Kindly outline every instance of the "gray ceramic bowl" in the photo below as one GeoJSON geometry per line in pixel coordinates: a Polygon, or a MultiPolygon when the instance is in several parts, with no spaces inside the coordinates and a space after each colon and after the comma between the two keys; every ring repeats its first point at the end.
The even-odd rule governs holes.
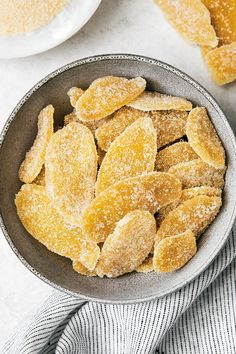
{"type": "Polygon", "coordinates": [[[8,242],[13,250],[24,265],[40,278],[49,284],[72,295],[96,301],[111,303],[132,303],[154,299],[170,293],[184,286],[203,271],[212,261],[226,241],[234,221],[236,210],[236,146],[234,136],[222,111],[216,102],[204,88],[182,72],[166,64],[153,59],[132,55],[105,55],[83,59],[67,65],[49,75],[37,84],[23,97],[10,116],[1,135],[2,145],[0,153],[0,188],[2,228],[8,242]],[[56,255],[48,251],[45,247],[29,236],[17,216],[13,198],[20,188],[21,184],[17,176],[18,168],[26,152],[32,144],[36,131],[37,114],[42,108],[50,103],[54,105],[56,124],[60,125],[65,114],[69,112],[71,108],[66,93],[70,87],[78,85],[84,89],[95,79],[102,76],[111,74],[121,76],[131,77],[142,76],[148,81],[148,90],[155,90],[185,97],[190,100],[196,105],[207,107],[209,114],[226,149],[228,166],[225,185],[223,206],[220,213],[214,222],[201,237],[198,246],[198,253],[185,267],[174,273],[162,275],[153,273],[146,274],[133,273],[114,279],[87,278],[74,272],[68,259],[56,255]]]}

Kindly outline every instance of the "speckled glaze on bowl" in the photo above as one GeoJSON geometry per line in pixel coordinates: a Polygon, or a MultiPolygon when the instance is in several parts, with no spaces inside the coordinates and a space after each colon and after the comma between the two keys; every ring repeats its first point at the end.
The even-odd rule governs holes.
{"type": "Polygon", "coordinates": [[[112,303],[135,303],[154,299],[170,293],[184,286],[202,272],[212,261],[226,242],[235,218],[236,210],[236,147],[234,135],[221,109],[211,95],[202,87],[188,76],[175,68],[157,60],[134,55],[115,54],[98,56],[82,59],[67,65],[50,74],[33,87],[20,101],[8,119],[1,135],[0,168],[0,191],[1,225],[6,238],[15,253],[25,266],[41,279],[56,288],[74,296],[101,302],[112,303]],[[84,89],[95,79],[102,76],[111,74],[121,76],[131,77],[142,76],[147,80],[149,90],[155,90],[173,95],[183,96],[190,100],[196,105],[205,106],[226,149],[228,166],[224,191],[223,206],[217,218],[201,237],[198,244],[198,253],[185,267],[176,272],[162,275],[154,273],[144,274],[134,272],[116,279],[88,278],[80,275],[73,271],[70,260],[49,252],[45,247],[29,236],[18,218],[13,198],[20,188],[21,184],[17,176],[18,168],[26,152],[32,144],[36,131],[37,114],[42,108],[50,103],[54,105],[56,125],[62,124],[63,118],[71,109],[66,93],[70,87],[78,85],[84,89]]]}

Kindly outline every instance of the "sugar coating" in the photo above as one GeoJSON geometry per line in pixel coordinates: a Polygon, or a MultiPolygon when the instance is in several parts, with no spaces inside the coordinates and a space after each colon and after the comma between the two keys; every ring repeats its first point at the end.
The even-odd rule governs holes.
{"type": "Polygon", "coordinates": [[[198,156],[191,147],[188,142],[178,142],[167,147],[157,153],[156,162],[156,167],[155,165],[156,170],[161,171],[168,171],[168,169],[172,166],[182,162],[187,162],[199,158],[198,156]]]}
{"type": "Polygon", "coordinates": [[[154,111],[150,112],[153,123],[155,128],[157,132],[157,145],[158,149],[167,145],[183,137],[186,133],[186,124],[188,116],[188,113],[184,111],[179,111],[172,110],[168,111],[154,111]]]}
{"type": "Polygon", "coordinates": [[[48,24],[54,17],[60,13],[69,1],[70,0],[46,0],[42,1],[34,0],[0,0],[0,35],[14,35],[21,34],[26,32],[30,32],[48,24]]]}
{"type": "Polygon", "coordinates": [[[40,172],[45,161],[45,157],[46,149],[51,138],[53,134],[53,123],[54,125],[53,119],[54,109],[52,105],[49,105],[43,109],[39,114],[38,119],[38,130],[37,135],[32,146],[28,152],[27,152],[24,160],[21,164],[18,174],[21,181],[25,183],[31,183],[37,176],[40,172]]]}
{"type": "Polygon", "coordinates": [[[46,188],[50,197],[59,213],[70,223],[74,225],[80,224],[80,216],[86,206],[90,204],[94,197],[94,191],[97,169],[97,152],[93,136],[88,128],[78,123],[71,123],[55,133],[50,142],[47,149],[45,166],[46,174],[46,188]]]}
{"type": "Polygon", "coordinates": [[[207,7],[210,13],[211,18],[211,22],[216,32],[216,34],[219,39],[219,47],[226,44],[230,44],[236,41],[236,4],[235,0],[202,0],[203,4],[207,7]]]}
{"type": "Polygon", "coordinates": [[[210,13],[201,0],[154,0],[160,7],[169,21],[176,30],[186,39],[191,42],[204,46],[217,47],[218,41],[215,31],[211,23],[210,13]]]}
{"type": "Polygon", "coordinates": [[[211,50],[204,51],[204,58],[211,72],[213,78],[215,82],[219,85],[223,85],[231,82],[236,79],[236,41],[228,45],[224,45],[218,48],[211,50]]]}
{"type": "Polygon", "coordinates": [[[51,251],[65,257],[67,257],[73,260],[80,260],[84,265],[89,267],[90,269],[95,267],[100,251],[99,247],[94,243],[86,241],[79,227],[73,227],[66,222],[58,213],[54,207],[46,192],[45,187],[34,184],[25,184],[17,194],[15,200],[18,215],[26,230],[36,239],[51,251]]]}
{"type": "Polygon", "coordinates": [[[190,188],[194,187],[207,186],[218,188],[223,188],[224,182],[224,177],[225,169],[217,169],[209,165],[200,159],[187,162],[180,163],[171,167],[168,172],[175,175],[182,183],[182,188],[190,188]]]}
{"type": "MultiPolygon", "coordinates": [[[[140,118],[149,117],[148,113],[125,106],[114,113],[111,119],[103,124],[96,129],[95,136],[97,140],[98,145],[102,150],[107,151],[114,140],[130,125],[140,118]]],[[[101,121],[96,121],[99,122],[101,121]]]]}
{"type": "Polygon", "coordinates": [[[117,277],[123,274],[131,272],[137,268],[145,259],[148,255],[153,247],[156,229],[156,225],[154,217],[148,211],[140,210],[136,210],[129,213],[117,223],[113,233],[108,236],[103,246],[100,258],[96,267],[96,272],[101,278],[105,275],[108,277],[117,277]]]}
{"type": "Polygon", "coordinates": [[[131,211],[138,209],[147,210],[152,214],[162,207],[180,198],[181,194],[181,182],[173,175],[162,173],[153,172],[145,175],[125,179],[113,185],[98,195],[92,203],[85,210],[82,221],[82,226],[83,232],[90,240],[97,242],[103,242],[109,234],[113,232],[117,221],[118,221],[131,211]]]}
{"type": "Polygon", "coordinates": [[[86,121],[94,120],[98,120],[106,117],[133,100],[144,91],[146,86],[146,82],[143,78],[139,77],[129,80],[123,77],[110,76],[106,76],[95,80],[78,100],[76,106],[76,110],[79,115],[81,120],[86,121]]]}
{"type": "Polygon", "coordinates": [[[194,235],[191,230],[186,230],[184,233],[174,236],[169,237],[162,240],[156,245],[153,258],[154,270],[157,272],[169,272],[174,271],[184,266],[197,252],[196,239],[194,235]]]}
{"type": "Polygon", "coordinates": [[[176,235],[184,232],[189,229],[198,237],[214,219],[218,213],[222,203],[221,197],[214,197],[216,196],[209,197],[205,195],[199,195],[184,202],[171,211],[162,222],[157,232],[157,240],[176,235]]]}
{"type": "Polygon", "coordinates": [[[213,125],[210,120],[207,113],[206,108],[201,107],[197,107],[192,110],[189,114],[186,127],[186,132],[188,140],[190,145],[193,149],[203,161],[212,166],[216,168],[225,169],[225,151],[213,125]]]}
{"type": "Polygon", "coordinates": [[[45,186],[45,167],[44,164],[40,172],[33,182],[32,183],[43,186],[45,186]]]}
{"type": "Polygon", "coordinates": [[[165,110],[171,110],[190,111],[192,108],[192,103],[184,98],[171,96],[155,92],[144,91],[141,95],[138,96],[135,100],[128,104],[128,106],[142,111],[165,110]]]}
{"type": "Polygon", "coordinates": [[[151,119],[147,117],[148,118],[140,118],[132,124],[120,135],[113,142],[108,150],[99,170],[96,185],[96,195],[97,195],[115,183],[125,178],[132,177],[145,173],[153,171],[156,157],[157,147],[157,139],[156,132],[151,119]]]}
{"type": "Polygon", "coordinates": [[[72,263],[73,269],[80,274],[85,275],[89,277],[91,277],[96,276],[96,272],[93,270],[91,271],[83,265],[80,261],[74,260],[72,263]]]}
{"type": "Polygon", "coordinates": [[[137,271],[135,272],[142,273],[148,273],[153,271],[154,270],[153,265],[153,255],[149,255],[144,261],[144,262],[139,265],[135,270],[137,271]]]}
{"type": "Polygon", "coordinates": [[[72,87],[68,90],[67,95],[69,96],[70,102],[73,108],[75,108],[76,104],[78,100],[82,95],[84,92],[85,91],[78,87],[72,87]]]}
{"type": "Polygon", "coordinates": [[[160,224],[169,213],[172,210],[185,201],[200,195],[212,196],[216,196],[221,197],[222,193],[222,189],[206,186],[202,186],[200,187],[196,187],[184,189],[182,190],[182,194],[179,200],[170,204],[167,206],[160,209],[156,218],[157,222],[159,226],[160,224]]]}
{"type": "Polygon", "coordinates": [[[185,189],[182,192],[181,198],[180,199],[180,203],[192,198],[196,196],[202,195],[211,196],[216,196],[221,197],[222,193],[222,191],[221,189],[207,186],[202,186],[200,187],[196,187],[185,189]]]}

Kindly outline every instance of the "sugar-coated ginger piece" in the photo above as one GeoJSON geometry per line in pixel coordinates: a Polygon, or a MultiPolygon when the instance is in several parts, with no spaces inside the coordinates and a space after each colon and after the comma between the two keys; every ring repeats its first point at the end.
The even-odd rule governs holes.
{"type": "Polygon", "coordinates": [[[196,238],[191,230],[186,230],[185,232],[177,235],[166,238],[162,240],[156,245],[155,244],[155,249],[153,259],[154,270],[157,272],[171,272],[176,270],[182,267],[195,255],[197,251],[196,238]]]}
{"type": "Polygon", "coordinates": [[[108,150],[99,170],[96,185],[96,195],[97,195],[115,183],[125,178],[132,177],[153,171],[157,149],[157,135],[151,119],[147,117],[148,118],[140,118],[132,124],[120,135],[113,142],[108,150]]]}
{"type": "Polygon", "coordinates": [[[111,119],[105,123],[96,130],[95,135],[98,145],[102,150],[107,151],[114,140],[130,125],[140,118],[145,118],[149,117],[149,114],[145,112],[131,108],[131,107],[124,106],[114,113],[111,119]]]}
{"type": "Polygon", "coordinates": [[[203,53],[204,59],[210,70],[214,81],[219,85],[223,85],[232,82],[236,79],[236,42],[216,48],[212,50],[204,50],[203,53]]]}
{"type": "Polygon", "coordinates": [[[173,110],[169,111],[155,111],[151,112],[151,117],[153,121],[154,126],[157,132],[157,145],[158,149],[177,140],[181,138],[185,135],[186,131],[186,124],[188,116],[188,113],[184,111],[178,111],[173,110]]]}
{"type": "Polygon", "coordinates": [[[70,102],[73,108],[74,107],[75,107],[78,100],[82,95],[85,92],[80,88],[76,87],[72,87],[72,89],[71,87],[67,93],[68,97],[69,95],[70,102]]]}
{"type": "Polygon", "coordinates": [[[155,0],[156,4],[160,6],[161,9],[173,27],[187,40],[194,43],[204,46],[217,47],[218,41],[215,31],[211,23],[210,13],[201,0],[155,0]]]}
{"type": "Polygon", "coordinates": [[[157,232],[157,240],[176,235],[184,232],[189,229],[194,233],[197,238],[201,233],[207,228],[217,215],[222,204],[222,201],[220,197],[214,197],[216,196],[209,197],[204,195],[200,195],[184,202],[171,211],[162,222],[157,232]]]}
{"type": "Polygon", "coordinates": [[[130,103],[129,102],[128,106],[139,110],[149,112],[147,111],[164,110],[169,110],[190,111],[192,108],[192,103],[186,99],[181,97],[176,97],[156,92],[153,92],[145,91],[134,100],[130,103]]]}
{"type": "Polygon", "coordinates": [[[97,152],[93,136],[88,128],[78,123],[71,123],[54,134],[49,144],[47,149],[45,166],[46,172],[46,188],[50,197],[59,213],[70,223],[74,225],[80,224],[80,216],[83,211],[91,202],[94,198],[94,192],[97,169],[97,152]]]}
{"type": "Polygon", "coordinates": [[[153,255],[149,255],[135,270],[137,271],[135,272],[142,273],[148,273],[153,271],[154,270],[153,265],[153,255]]]}
{"type": "Polygon", "coordinates": [[[79,115],[77,115],[75,111],[73,111],[65,116],[64,119],[64,125],[71,124],[69,123],[76,122],[82,124],[88,128],[89,128],[93,135],[95,136],[95,131],[100,127],[106,122],[109,121],[110,117],[105,118],[98,121],[90,121],[86,122],[82,121],[79,119],[79,115]]]}
{"type": "Polygon", "coordinates": [[[77,273],[78,273],[82,275],[87,275],[85,276],[91,277],[96,276],[96,272],[93,270],[91,271],[83,265],[80,261],[75,260],[72,262],[73,268],[77,273]]]}
{"type": "Polygon", "coordinates": [[[79,227],[73,227],[64,220],[58,213],[54,207],[46,192],[45,187],[34,184],[25,184],[17,194],[15,200],[18,215],[25,229],[37,240],[45,246],[51,251],[56,253],[62,256],[67,257],[73,260],[79,260],[85,266],[90,269],[94,269],[100,254],[100,249],[95,243],[89,242],[85,239],[79,227]]]}
{"type": "Polygon", "coordinates": [[[208,116],[206,109],[202,107],[197,107],[192,110],[189,114],[186,127],[186,132],[188,140],[190,145],[196,153],[203,161],[212,166],[216,168],[225,169],[225,152],[221,142],[217,134],[215,129],[208,116]]]}
{"type": "Polygon", "coordinates": [[[139,77],[130,80],[126,78],[122,77],[111,76],[107,76],[98,79],[92,82],[92,83],[82,96],[78,99],[76,106],[76,110],[79,115],[81,120],[86,121],[94,120],[98,120],[108,116],[123,106],[128,104],[144,91],[146,86],[146,82],[143,78],[139,77]]]}
{"type": "Polygon", "coordinates": [[[187,142],[181,141],[183,142],[178,142],[167,147],[157,153],[156,162],[156,170],[161,171],[168,171],[168,169],[172,166],[182,162],[187,162],[199,158],[199,157],[194,151],[191,147],[188,142],[187,142]]]}
{"type": "Polygon", "coordinates": [[[180,198],[181,194],[181,182],[173,175],[162,173],[153,172],[143,175],[125,179],[113,185],[97,196],[94,200],[85,210],[82,221],[82,225],[83,233],[91,240],[97,242],[103,242],[109,234],[113,232],[117,221],[118,221],[129,212],[138,209],[147,210],[152,214],[162,207],[180,198]]]}
{"type": "Polygon", "coordinates": [[[150,252],[153,246],[155,237],[156,227],[155,219],[148,211],[140,210],[136,210],[127,214],[117,223],[113,233],[108,236],[103,246],[100,258],[96,267],[96,272],[101,278],[105,275],[108,277],[117,277],[135,270],[146,258],[150,252]]]}
{"type": "Polygon", "coordinates": [[[173,174],[182,182],[182,188],[188,188],[204,186],[208,186],[218,188],[223,188],[224,184],[224,177],[225,169],[217,169],[209,165],[200,159],[187,162],[180,163],[171,167],[167,172],[173,174]]]}
{"type": "Polygon", "coordinates": [[[43,186],[45,186],[45,167],[44,164],[40,172],[33,182],[32,183],[43,186]]]}
{"type": "Polygon", "coordinates": [[[169,213],[170,211],[174,209],[179,205],[187,200],[195,197],[201,195],[212,196],[216,196],[221,197],[222,191],[222,190],[217,188],[206,186],[202,186],[200,187],[196,187],[185,189],[183,189],[181,197],[178,201],[172,203],[160,209],[156,218],[158,226],[159,225],[169,213]]]}
{"type": "Polygon", "coordinates": [[[216,34],[219,39],[219,47],[226,44],[230,44],[236,41],[236,0],[202,0],[203,4],[207,7],[210,13],[211,18],[211,22],[215,30],[216,34]]]}
{"type": "Polygon", "coordinates": [[[20,167],[19,172],[19,178],[22,182],[26,183],[30,183],[37,177],[41,170],[45,160],[46,149],[53,134],[53,126],[54,122],[53,119],[54,109],[52,105],[48,105],[39,113],[38,120],[38,132],[33,144],[30,150],[26,154],[25,158],[20,167]]]}

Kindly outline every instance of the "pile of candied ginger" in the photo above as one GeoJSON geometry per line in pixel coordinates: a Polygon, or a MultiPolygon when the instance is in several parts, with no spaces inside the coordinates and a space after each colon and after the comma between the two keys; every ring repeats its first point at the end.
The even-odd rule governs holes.
{"type": "Polygon", "coordinates": [[[19,170],[19,177],[23,184],[15,199],[18,215],[27,232],[44,245],[51,251],[72,260],[74,270],[87,276],[116,277],[133,271],[142,272],[171,272],[184,266],[197,253],[197,239],[217,215],[221,206],[221,194],[224,183],[225,163],[225,151],[204,107],[193,108],[191,102],[184,98],[146,91],[146,80],[140,77],[129,79],[122,77],[108,76],[94,80],[87,90],[75,87],[71,88],[68,93],[73,111],[64,117],[64,126],[54,130],[54,109],[52,105],[43,108],[38,117],[38,133],[31,149],[27,152],[19,170]]]}

